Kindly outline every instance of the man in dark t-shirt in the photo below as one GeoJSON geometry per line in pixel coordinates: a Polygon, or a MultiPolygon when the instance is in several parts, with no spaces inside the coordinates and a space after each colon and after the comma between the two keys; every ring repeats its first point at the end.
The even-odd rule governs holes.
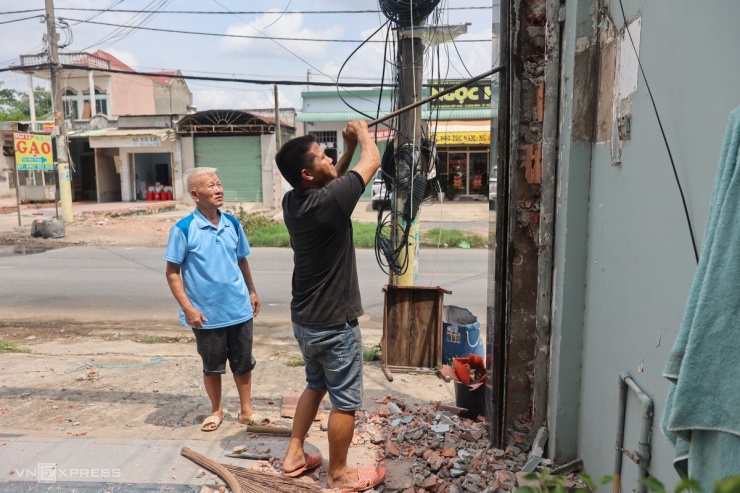
{"type": "Polygon", "coordinates": [[[357,318],[363,314],[357,274],[351,215],[366,186],[372,179],[380,163],[379,153],[364,121],[352,121],[342,133],[346,150],[335,166],[312,135],[295,138],[284,145],[276,155],[276,163],[282,175],[295,188],[283,197],[284,220],[289,232],[294,256],[294,269],[292,283],[291,317],[294,332],[305,361],[307,385],[299,400],[288,450],[283,461],[283,475],[293,477],[321,466],[322,456],[304,453],[304,440],[323,398],[328,392],[332,406],[328,424],[329,452],[328,486],[343,491],[362,491],[372,488],[382,482],[386,472],[384,468],[362,467],[347,467],[347,453],[353,436],[355,412],[362,408],[362,341],[357,318]],[[359,142],[362,156],[354,169],[348,172],[348,167],[359,142]]]}

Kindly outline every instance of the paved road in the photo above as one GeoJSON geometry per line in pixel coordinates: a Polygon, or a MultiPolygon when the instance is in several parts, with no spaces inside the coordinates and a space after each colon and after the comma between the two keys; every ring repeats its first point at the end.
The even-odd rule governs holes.
{"type": "MultiPolygon", "coordinates": [[[[73,320],[83,322],[109,321],[121,322],[136,321],[151,324],[176,325],[177,306],[166,285],[162,249],[138,247],[101,247],[83,246],[61,248],[33,254],[7,254],[9,247],[0,247],[6,254],[0,254],[0,297],[4,319],[73,320]]],[[[484,249],[427,249],[421,249],[419,285],[439,285],[454,292],[445,297],[445,303],[466,307],[479,317],[481,326],[485,327],[488,251],[484,249]]],[[[289,326],[289,307],[292,266],[292,253],[289,249],[271,248],[254,248],[249,260],[263,305],[261,322],[289,326]]],[[[366,314],[363,324],[382,328],[383,298],[382,288],[387,282],[387,277],[377,265],[373,249],[359,249],[357,253],[361,292],[366,314]]]]}

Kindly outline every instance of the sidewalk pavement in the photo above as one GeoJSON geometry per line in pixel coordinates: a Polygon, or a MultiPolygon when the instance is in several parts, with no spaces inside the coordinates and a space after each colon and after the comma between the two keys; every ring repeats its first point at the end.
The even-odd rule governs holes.
{"type": "Polygon", "coordinates": [[[256,462],[242,459],[231,459],[224,456],[236,446],[244,444],[245,439],[217,440],[182,440],[110,439],[43,437],[0,435],[0,462],[7,466],[0,479],[0,490],[26,492],[55,491],[111,491],[144,492],[175,491],[200,492],[202,485],[214,485],[217,477],[180,455],[181,447],[187,447],[211,459],[244,467],[250,467],[256,462]]]}

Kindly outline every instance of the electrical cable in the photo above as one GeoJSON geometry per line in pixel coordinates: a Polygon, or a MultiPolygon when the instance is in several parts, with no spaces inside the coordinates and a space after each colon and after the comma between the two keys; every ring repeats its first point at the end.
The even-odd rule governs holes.
{"type": "MultiPolygon", "coordinates": [[[[339,69],[337,75],[337,84],[341,77],[342,72],[349,61],[360,48],[361,48],[373,37],[382,29],[388,25],[389,21],[387,21],[371,34],[360,44],[351,52],[342,64],[339,69]]],[[[369,115],[355,108],[350,104],[346,101],[339,90],[339,86],[337,86],[337,94],[344,104],[352,110],[372,120],[372,116],[369,115]]],[[[382,87],[381,89],[381,96],[382,94],[382,87]]],[[[379,114],[379,107],[378,112],[379,114]]]]}
{"type": "MultiPolygon", "coordinates": [[[[402,128],[395,124],[396,136],[403,144],[396,150],[393,141],[389,141],[383,156],[380,175],[385,185],[385,192],[380,204],[385,204],[387,200],[392,204],[389,213],[384,216],[381,208],[378,215],[378,226],[376,232],[376,256],[382,269],[397,275],[404,275],[410,264],[409,251],[411,247],[409,243],[409,235],[421,203],[438,189],[436,178],[427,180],[432,169],[437,170],[432,141],[428,139],[426,129],[421,128],[421,135],[417,136],[418,115],[415,111],[412,119],[405,119],[405,125],[410,128],[402,128]],[[405,203],[396,205],[393,193],[403,193],[405,203]],[[388,217],[394,227],[389,228],[387,223],[388,217]],[[420,136],[421,142],[420,146],[415,143],[420,136]],[[404,253],[402,263],[399,256],[404,253]],[[394,210],[398,207],[402,210],[394,210]]],[[[381,0],[381,8],[392,21],[418,20],[427,18],[428,14],[435,10],[438,0],[431,2],[415,2],[400,6],[399,2],[393,3],[387,0],[381,0]],[[417,7],[428,8],[433,2],[434,6],[422,17],[417,7]],[[395,17],[387,14],[398,6],[401,10],[394,10],[395,17]],[[407,8],[408,13],[401,12],[407,8]]],[[[416,43],[411,43],[410,61],[403,61],[398,49],[395,65],[397,76],[396,88],[399,93],[396,103],[407,100],[403,93],[406,85],[402,79],[419,64],[424,65],[424,58],[429,57],[433,68],[434,54],[424,50],[420,53],[416,53],[416,43]]],[[[416,96],[420,90],[415,74],[412,78],[410,90],[416,96]]],[[[437,10],[432,20],[433,25],[437,26],[441,13],[437,10]]],[[[410,25],[411,38],[414,39],[414,26],[410,25]]],[[[394,107],[393,113],[400,111],[394,107]]]]}
{"type": "Polygon", "coordinates": [[[379,6],[381,10],[386,16],[400,26],[406,27],[420,22],[428,17],[436,7],[440,0],[379,0],[379,6]]]}
{"type": "Polygon", "coordinates": [[[0,25],[4,24],[8,24],[27,20],[39,18],[45,18],[45,15],[34,15],[36,16],[31,16],[22,18],[5,21],[0,22],[0,25]]]}
{"type": "MultiPolygon", "coordinates": [[[[276,80],[267,80],[217,77],[197,76],[178,74],[167,74],[167,77],[188,80],[196,80],[239,83],[262,84],[276,84],[289,86],[304,85],[331,87],[338,85],[342,87],[364,87],[373,88],[377,87],[377,83],[345,83],[312,81],[308,83],[306,81],[276,80]]],[[[162,73],[154,72],[142,72],[111,69],[95,68],[96,72],[114,73],[132,75],[138,75],[150,77],[162,77],[162,73]]],[[[62,64],[61,67],[70,70],[74,70],[89,71],[89,67],[66,64],[62,64]]],[[[49,64],[37,64],[39,65],[23,66],[22,68],[27,70],[34,69],[48,69],[49,64]]],[[[0,68],[0,73],[17,70],[21,67],[17,66],[0,68]]]]}
{"type": "MultiPolygon", "coordinates": [[[[228,14],[255,15],[274,14],[274,11],[232,11],[228,12],[218,11],[177,10],[165,10],[158,12],[162,14],[221,15],[228,14]]],[[[299,11],[284,12],[290,14],[373,14],[381,13],[381,10],[303,10],[299,11]]],[[[129,9],[103,9],[72,7],[56,7],[55,11],[65,11],[98,12],[103,13],[107,12],[118,13],[138,13],[142,12],[141,10],[129,9]]],[[[468,6],[466,7],[450,7],[446,10],[490,10],[491,6],[468,6]]],[[[23,10],[0,12],[0,15],[18,14],[34,12],[44,12],[44,9],[27,9],[23,10]]]]}
{"type": "MultiPolygon", "coordinates": [[[[184,34],[204,36],[234,38],[249,39],[266,40],[320,42],[351,43],[359,43],[363,40],[351,39],[326,39],[304,38],[277,37],[240,35],[217,33],[194,31],[179,30],[162,28],[155,28],[139,26],[125,26],[126,29],[140,30],[158,32],[164,32],[178,34],[184,34]]],[[[117,24],[98,21],[86,21],[79,19],[74,19],[65,17],[64,20],[73,22],[116,27],[122,27],[117,24]]],[[[483,39],[473,39],[471,40],[460,40],[457,42],[482,42],[489,43],[491,40],[483,39]]],[[[381,43],[384,41],[368,41],[371,43],[381,43]]],[[[100,43],[96,43],[90,46],[93,46],[100,43]]]]}
{"type": "MultiPolygon", "coordinates": [[[[309,67],[313,69],[318,73],[325,76],[334,82],[334,78],[325,73],[285,46],[278,42],[279,38],[275,38],[268,35],[262,30],[243,19],[237,14],[232,12],[234,16],[238,18],[248,26],[255,30],[284,50],[296,58],[304,63],[309,67]]],[[[228,12],[231,12],[228,8],[222,4],[217,0],[212,0],[217,4],[223,8],[228,12]]]]}
{"type": "Polygon", "coordinates": [[[669,158],[672,168],[675,180],[680,194],[690,236],[696,262],[698,265],[699,259],[699,254],[690,216],[682,186],[679,179],[672,154],[662,123],[657,107],[656,103],[651,90],[645,73],[635,44],[628,26],[622,0],[619,0],[620,7],[626,31],[628,35],[637,59],[639,68],[645,82],[646,88],[656,116],[660,130],[669,158]]]}
{"type": "MultiPolygon", "coordinates": [[[[109,46],[127,37],[138,29],[146,29],[142,26],[151,20],[157,13],[157,9],[162,8],[168,4],[170,0],[153,0],[145,6],[144,10],[131,17],[124,25],[118,24],[104,23],[117,28],[99,40],[82,49],[83,52],[95,46],[102,45],[105,43],[109,46]],[[147,14],[138,19],[139,14],[147,14]]],[[[88,24],[94,24],[98,23],[97,21],[74,19],[63,19],[67,21],[71,20],[78,23],[76,25],[83,23],[88,24]]]]}
{"type": "Polygon", "coordinates": [[[100,9],[97,13],[92,15],[86,19],[85,20],[86,22],[91,20],[104,14],[105,13],[110,12],[112,8],[119,4],[123,2],[123,0],[116,0],[115,2],[111,4],[108,8],[104,9],[100,9]]]}

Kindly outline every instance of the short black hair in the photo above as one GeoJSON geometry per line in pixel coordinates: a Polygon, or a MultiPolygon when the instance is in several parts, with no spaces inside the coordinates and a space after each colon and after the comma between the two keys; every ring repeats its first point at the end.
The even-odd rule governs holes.
{"type": "Polygon", "coordinates": [[[276,154],[275,160],[279,170],[288,183],[294,188],[301,189],[301,170],[312,167],[314,157],[309,150],[317,140],[313,134],[309,134],[303,136],[297,137],[285,143],[276,154]]]}

